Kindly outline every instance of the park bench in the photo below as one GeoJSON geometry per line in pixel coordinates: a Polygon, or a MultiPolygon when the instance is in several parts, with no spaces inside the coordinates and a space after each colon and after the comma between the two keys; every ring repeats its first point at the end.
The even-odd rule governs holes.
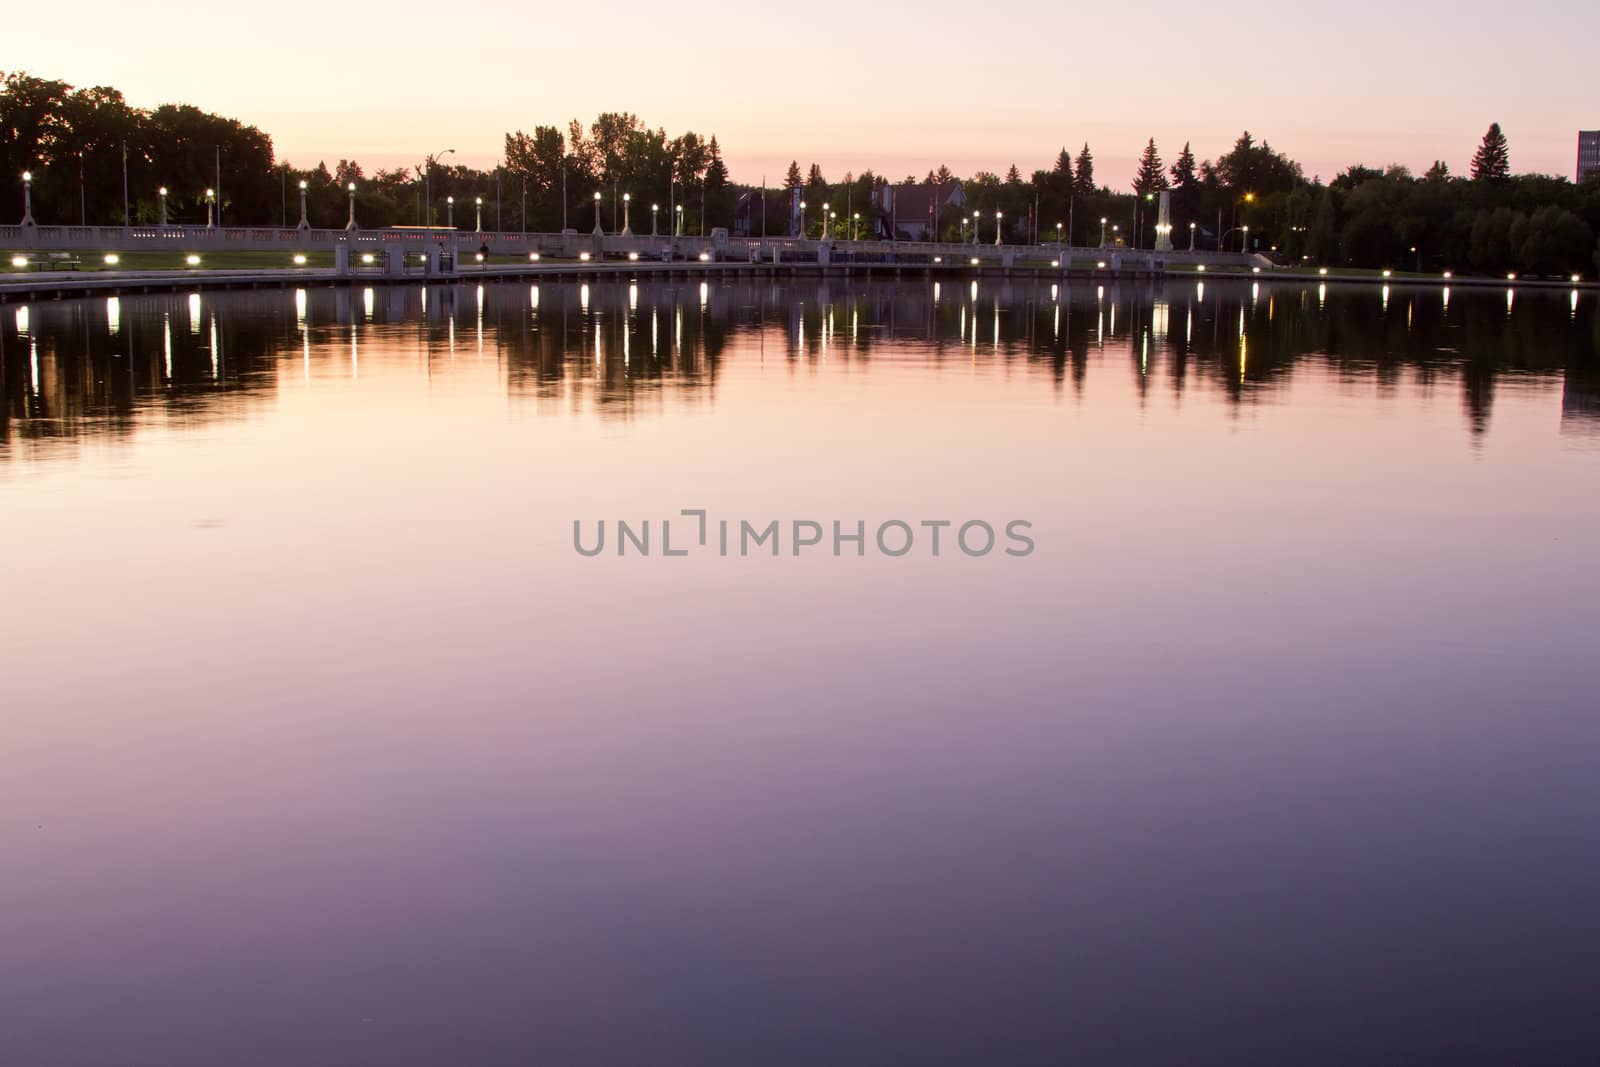
{"type": "Polygon", "coordinates": [[[80,260],[75,254],[68,252],[50,252],[44,265],[50,270],[64,269],[78,271],[80,260]]]}

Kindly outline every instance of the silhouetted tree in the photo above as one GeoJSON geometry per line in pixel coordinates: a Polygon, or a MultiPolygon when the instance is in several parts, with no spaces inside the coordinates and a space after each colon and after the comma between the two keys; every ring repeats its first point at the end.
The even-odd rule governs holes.
{"type": "Polygon", "coordinates": [[[1509,177],[1510,171],[1508,142],[1499,125],[1496,121],[1487,130],[1471,163],[1471,175],[1474,180],[1501,181],[1509,177]]]}

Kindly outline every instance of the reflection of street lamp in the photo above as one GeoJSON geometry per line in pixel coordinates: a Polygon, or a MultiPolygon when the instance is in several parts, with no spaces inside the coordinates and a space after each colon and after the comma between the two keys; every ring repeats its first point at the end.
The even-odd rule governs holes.
{"type": "Polygon", "coordinates": [[[205,197],[207,209],[207,221],[206,225],[208,229],[214,228],[214,216],[213,211],[215,200],[215,190],[208,187],[205,191],[205,197]]]}
{"type": "Polygon", "coordinates": [[[25,209],[21,224],[25,226],[36,225],[31,213],[31,184],[32,180],[31,171],[26,170],[21,173],[24,187],[25,199],[25,209]]]}

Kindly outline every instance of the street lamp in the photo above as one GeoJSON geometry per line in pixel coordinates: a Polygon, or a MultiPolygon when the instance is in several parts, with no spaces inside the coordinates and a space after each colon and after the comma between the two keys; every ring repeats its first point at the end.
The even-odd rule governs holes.
{"type": "Polygon", "coordinates": [[[425,223],[428,228],[432,229],[431,172],[435,160],[445,155],[454,154],[456,149],[449,148],[427,158],[426,162],[427,168],[425,172],[425,186],[426,216],[425,223]]]}
{"type": "Polygon", "coordinates": [[[596,236],[603,236],[604,232],[602,227],[600,214],[601,208],[602,195],[598,190],[593,194],[593,198],[595,213],[595,224],[593,232],[596,236]]]}
{"type": "Polygon", "coordinates": [[[851,230],[852,236],[852,240],[859,240],[859,227],[860,213],[853,213],[852,218],[852,225],[851,230]]]}
{"type": "Polygon", "coordinates": [[[1192,254],[1195,250],[1196,235],[1197,229],[1196,223],[1191,221],[1189,224],[1190,236],[1189,250],[1192,254]]]}
{"type": "Polygon", "coordinates": [[[205,197],[207,208],[207,228],[210,229],[214,228],[214,216],[213,211],[215,200],[215,190],[208,187],[205,191],[205,197]]]}
{"type": "Polygon", "coordinates": [[[1001,224],[1003,212],[999,210],[995,211],[996,227],[997,225],[996,234],[995,245],[999,247],[1002,243],[1003,228],[1001,224]]]}
{"type": "Polygon", "coordinates": [[[1059,220],[1056,224],[1057,235],[1058,253],[1061,249],[1063,244],[1063,225],[1059,220]]]}
{"type": "Polygon", "coordinates": [[[447,197],[447,228],[453,229],[453,205],[454,199],[452,194],[447,197]]]}
{"type": "Polygon", "coordinates": [[[483,199],[480,195],[475,198],[475,233],[481,232],[481,218],[483,199]]]}
{"type": "Polygon", "coordinates": [[[675,236],[682,237],[683,221],[683,213],[684,209],[682,203],[675,206],[676,217],[675,224],[675,236]]]}
{"type": "Polygon", "coordinates": [[[652,225],[651,236],[654,237],[658,236],[657,222],[659,207],[659,203],[653,203],[651,207],[652,215],[652,225]]]}
{"type": "Polygon", "coordinates": [[[300,199],[301,215],[298,228],[304,230],[309,228],[309,223],[307,213],[307,196],[308,182],[305,180],[300,180],[298,184],[300,199]]]}
{"type": "Polygon", "coordinates": [[[799,236],[803,239],[805,236],[805,232],[807,225],[805,219],[805,213],[807,205],[805,199],[799,200],[799,209],[800,213],[799,220],[800,231],[799,236]]]}
{"type": "MultiPolygon", "coordinates": [[[[1248,254],[1249,248],[1249,233],[1250,227],[1246,225],[1242,227],[1243,239],[1243,251],[1248,254]]],[[[1253,198],[1253,194],[1248,194],[1247,199],[1253,198]]]]}
{"type": "Polygon", "coordinates": [[[159,221],[160,226],[164,228],[167,226],[167,197],[168,191],[167,187],[163,186],[158,189],[160,210],[159,221]]]}
{"type": "Polygon", "coordinates": [[[972,216],[974,233],[973,238],[973,244],[976,246],[979,242],[979,234],[981,217],[979,211],[974,211],[972,216]]]}
{"type": "Polygon", "coordinates": [[[352,181],[347,184],[349,204],[349,217],[345,229],[348,231],[353,231],[358,229],[355,214],[355,203],[356,183],[352,181]]]}
{"type": "Polygon", "coordinates": [[[622,232],[622,236],[632,236],[629,218],[629,211],[631,200],[631,193],[623,193],[624,219],[624,225],[622,232]]]}
{"type": "Polygon", "coordinates": [[[21,173],[25,197],[25,209],[21,224],[26,227],[36,225],[31,213],[31,186],[32,178],[31,171],[26,170],[21,173]]]}

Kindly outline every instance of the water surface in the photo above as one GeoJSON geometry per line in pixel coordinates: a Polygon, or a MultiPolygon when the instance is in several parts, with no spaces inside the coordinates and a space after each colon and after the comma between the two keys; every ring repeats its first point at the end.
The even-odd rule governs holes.
{"type": "Polygon", "coordinates": [[[135,296],[0,307],[0,861],[0,1060],[30,1067],[235,1065],[1444,1062],[1592,1063],[1600,1055],[1595,636],[1600,630],[1600,323],[1593,294],[1283,285],[729,282],[669,285],[520,284],[135,296]],[[578,556],[571,524],[681,518],[686,507],[735,522],[1031,521],[1032,555],[865,551],[782,553],[578,556]]]}

